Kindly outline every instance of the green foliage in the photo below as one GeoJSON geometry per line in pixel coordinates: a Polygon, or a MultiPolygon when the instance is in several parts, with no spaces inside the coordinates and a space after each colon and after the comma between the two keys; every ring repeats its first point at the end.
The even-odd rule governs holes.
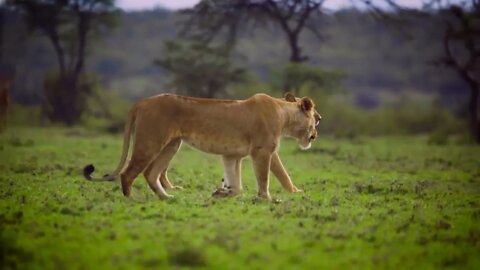
{"type": "Polygon", "coordinates": [[[455,117],[444,108],[426,104],[416,105],[407,103],[397,107],[382,107],[371,110],[364,110],[346,103],[337,99],[330,99],[322,106],[316,108],[323,118],[320,124],[320,132],[331,134],[341,137],[356,137],[360,135],[375,135],[373,136],[400,134],[404,135],[425,134],[432,133],[446,137],[456,134],[460,134],[466,129],[466,125],[465,121],[455,117]]]}
{"type": "Polygon", "coordinates": [[[45,93],[46,98],[42,107],[42,114],[50,120],[67,119],[71,119],[70,123],[80,124],[88,128],[104,130],[111,132],[118,132],[123,131],[124,120],[132,103],[120,97],[115,93],[107,90],[101,87],[97,78],[94,74],[85,74],[80,77],[76,87],[78,87],[77,91],[70,93],[64,91],[60,84],[59,78],[55,72],[51,72],[47,78],[45,84],[45,93]],[[76,113],[73,115],[68,115],[72,113],[76,113]]]}
{"type": "Polygon", "coordinates": [[[184,145],[171,163],[170,180],[185,189],[170,191],[176,197],[169,201],[159,201],[140,175],[134,184],[132,198],[123,198],[119,182],[93,183],[83,179],[79,170],[86,164],[95,163],[100,173],[108,172],[116,166],[120,155],[122,142],[121,136],[104,135],[83,130],[59,129],[17,128],[0,135],[0,265],[1,269],[134,269],[147,268],[160,269],[201,267],[211,269],[310,269],[479,269],[478,248],[480,237],[480,204],[478,200],[480,147],[476,145],[429,145],[425,137],[385,137],[351,140],[321,136],[309,151],[300,151],[293,141],[281,141],[280,155],[294,182],[304,193],[285,193],[275,178],[271,178],[271,194],[284,200],[279,204],[255,201],[256,186],[250,160],[245,160],[243,167],[244,192],[235,198],[213,199],[210,193],[221,183],[222,171],[220,158],[193,150],[184,145]]]}
{"type": "Polygon", "coordinates": [[[201,40],[205,43],[209,43],[213,40],[225,39],[224,43],[230,48],[236,46],[238,37],[247,32],[253,32],[259,29],[268,29],[270,25],[274,25],[283,32],[281,36],[285,43],[289,45],[290,53],[289,61],[293,63],[300,63],[308,60],[308,57],[302,53],[301,38],[302,32],[310,32],[320,39],[324,24],[321,26],[319,18],[322,13],[323,5],[324,1],[311,0],[303,1],[291,1],[287,0],[267,1],[258,0],[254,1],[236,0],[225,1],[221,0],[203,0],[191,8],[183,10],[181,13],[186,18],[183,23],[182,35],[196,38],[201,40]]]}
{"type": "Polygon", "coordinates": [[[111,133],[119,133],[124,131],[125,122],[128,112],[132,105],[132,102],[126,100],[118,96],[115,92],[104,89],[100,87],[96,87],[91,95],[87,100],[87,106],[80,123],[83,127],[99,131],[105,131],[111,133]]]}
{"type": "MultiPolygon", "coordinates": [[[[442,100],[452,108],[458,105],[459,98],[468,93],[465,85],[453,72],[428,65],[442,53],[442,46],[436,42],[443,20],[441,14],[436,14],[410,27],[409,39],[391,30],[365,12],[350,9],[324,14],[323,18],[326,22],[321,28],[325,38],[321,45],[315,37],[306,33],[301,38],[302,49],[313,65],[329,70],[337,70],[346,75],[343,84],[347,92],[356,93],[360,90],[368,89],[373,96],[382,89],[398,93],[408,90],[440,93],[442,100]]],[[[152,58],[159,54],[159,47],[165,40],[174,38],[178,30],[179,14],[160,9],[148,11],[136,12],[126,12],[119,14],[120,25],[114,30],[102,36],[102,42],[96,43],[95,49],[89,58],[88,67],[100,76],[106,88],[116,91],[125,97],[133,100],[171,90],[162,86],[171,79],[165,70],[158,69],[152,62],[152,58]]],[[[41,38],[33,37],[24,43],[25,27],[15,14],[7,13],[5,21],[5,40],[3,56],[7,63],[14,63],[19,70],[13,91],[15,100],[32,103],[41,101],[41,97],[35,86],[42,83],[45,70],[51,69],[55,64],[55,56],[50,46],[41,38]]],[[[285,62],[289,51],[282,32],[276,26],[256,29],[253,34],[243,34],[238,37],[238,45],[232,53],[232,65],[243,67],[265,82],[269,82],[269,70],[272,65],[285,62]]],[[[282,91],[284,86],[279,83],[278,90],[282,91]]]]}
{"type": "Polygon", "coordinates": [[[56,73],[47,75],[44,81],[44,102],[43,110],[47,118],[54,122],[61,122],[71,126],[78,122],[85,107],[85,98],[89,93],[90,83],[83,73],[88,45],[92,34],[100,28],[104,29],[113,26],[111,18],[114,8],[114,1],[110,0],[58,1],[14,0],[7,1],[8,6],[23,18],[31,32],[38,31],[48,39],[58,62],[58,69],[56,73]]]}
{"type": "Polygon", "coordinates": [[[275,89],[281,89],[294,92],[298,95],[302,92],[323,92],[330,93],[340,88],[340,82],[345,77],[340,71],[332,70],[328,70],[307,64],[290,63],[278,68],[272,68],[272,87],[275,89]]]}
{"type": "Polygon", "coordinates": [[[8,114],[7,124],[7,128],[11,127],[12,128],[20,126],[31,126],[37,127],[42,124],[42,109],[40,105],[32,106],[28,106],[17,104],[12,104],[9,109],[8,114]]]}
{"type": "Polygon", "coordinates": [[[97,83],[96,77],[92,75],[82,74],[78,77],[73,74],[67,74],[62,76],[57,72],[51,71],[46,77],[44,83],[44,101],[42,105],[42,112],[48,119],[54,122],[63,122],[69,125],[72,125],[78,122],[86,106],[86,100],[90,93],[97,83]]]}
{"type": "Polygon", "coordinates": [[[278,89],[272,89],[270,85],[252,76],[248,76],[246,81],[242,83],[233,85],[232,90],[232,98],[239,99],[246,99],[258,93],[264,93],[273,96],[281,97],[282,95],[278,89]]]}
{"type": "Polygon", "coordinates": [[[444,145],[448,143],[448,139],[449,135],[446,131],[441,129],[438,129],[433,132],[432,132],[428,138],[428,142],[429,144],[438,145],[444,145]]]}
{"type": "Polygon", "coordinates": [[[214,46],[191,40],[170,40],[165,43],[165,49],[162,58],[155,61],[156,64],[168,71],[172,74],[169,86],[178,93],[192,96],[212,98],[226,96],[228,86],[233,83],[238,83],[245,80],[245,71],[241,68],[236,67],[230,62],[228,49],[221,46],[214,46]]]}

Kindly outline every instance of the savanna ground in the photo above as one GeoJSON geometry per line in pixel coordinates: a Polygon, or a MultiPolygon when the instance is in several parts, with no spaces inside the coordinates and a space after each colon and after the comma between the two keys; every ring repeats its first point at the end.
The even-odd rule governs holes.
{"type": "Polygon", "coordinates": [[[291,141],[282,141],[281,156],[296,185],[304,190],[303,194],[285,193],[273,177],[271,183],[271,194],[283,202],[271,203],[255,200],[256,184],[249,159],[245,160],[243,166],[244,193],[235,198],[215,199],[211,197],[214,187],[220,185],[222,170],[219,157],[200,153],[184,145],[173,161],[169,176],[172,182],[186,189],[170,192],[176,197],[168,202],[157,199],[141,176],[135,181],[132,199],[122,197],[118,182],[96,183],[85,181],[81,175],[81,167],[93,162],[101,174],[110,172],[116,167],[121,151],[121,136],[104,135],[79,129],[47,128],[12,128],[0,136],[0,256],[1,268],[72,269],[182,268],[197,267],[221,269],[319,269],[328,268],[339,269],[354,268],[423,269],[445,268],[480,269],[480,146],[452,144],[442,146],[428,145],[425,137],[393,137],[361,138],[353,140],[320,137],[309,152],[302,151],[291,141]]]}

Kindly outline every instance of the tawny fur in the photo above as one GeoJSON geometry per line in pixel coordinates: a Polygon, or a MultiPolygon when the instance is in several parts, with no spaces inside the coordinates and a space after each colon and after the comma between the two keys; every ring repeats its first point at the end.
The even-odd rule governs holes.
{"type": "Polygon", "coordinates": [[[242,189],[240,169],[242,158],[249,155],[252,159],[258,186],[258,196],[270,200],[269,187],[269,171],[273,172],[284,188],[290,192],[300,191],[293,184],[281,161],[277,151],[281,136],[296,138],[301,147],[308,148],[317,135],[315,126],[322,117],[315,111],[313,101],[308,98],[297,98],[287,95],[285,99],[274,98],[264,94],[257,94],[246,100],[228,100],[206,99],[164,94],[141,100],[130,110],[124,140],[124,147],[120,163],[113,173],[102,178],[92,178],[93,166],[87,166],[84,171],[85,177],[90,180],[104,181],[113,180],[120,172],[123,195],[130,196],[133,180],[143,172],[151,189],[161,198],[171,197],[164,188],[173,188],[166,175],[169,163],[179,148],[182,141],[204,152],[222,155],[225,169],[225,182],[231,187],[230,196],[239,193],[242,189]],[[127,159],[130,136],[134,133],[133,151],[128,165],[124,168],[127,159]]]}

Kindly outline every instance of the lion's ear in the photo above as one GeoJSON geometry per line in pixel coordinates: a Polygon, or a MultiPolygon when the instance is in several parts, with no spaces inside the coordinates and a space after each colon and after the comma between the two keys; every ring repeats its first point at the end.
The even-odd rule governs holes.
{"type": "Polygon", "coordinates": [[[314,107],[314,103],[313,102],[310,98],[306,97],[305,97],[301,99],[301,105],[300,105],[302,110],[305,111],[309,111],[314,107]]]}
{"type": "Polygon", "coordinates": [[[295,96],[292,93],[288,92],[286,93],[285,93],[284,97],[286,101],[292,102],[296,102],[295,96]]]}

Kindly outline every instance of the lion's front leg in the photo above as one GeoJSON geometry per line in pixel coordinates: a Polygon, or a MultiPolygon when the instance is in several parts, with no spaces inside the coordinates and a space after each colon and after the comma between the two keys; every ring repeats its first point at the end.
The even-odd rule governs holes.
{"type": "Polygon", "coordinates": [[[271,200],[271,196],[269,192],[269,174],[271,163],[272,156],[272,152],[262,149],[260,149],[251,154],[255,173],[257,179],[258,191],[258,196],[263,199],[271,200]]]}
{"type": "Polygon", "coordinates": [[[279,181],[284,189],[290,192],[301,192],[303,191],[299,189],[292,183],[291,179],[283,165],[280,159],[278,152],[276,152],[272,154],[271,162],[271,166],[270,168],[272,172],[279,181]]]}
{"type": "Polygon", "coordinates": [[[241,159],[232,157],[223,156],[222,160],[224,165],[224,176],[222,186],[222,188],[217,188],[212,195],[215,197],[222,197],[233,196],[240,193],[242,191],[241,170],[241,159]]]}

